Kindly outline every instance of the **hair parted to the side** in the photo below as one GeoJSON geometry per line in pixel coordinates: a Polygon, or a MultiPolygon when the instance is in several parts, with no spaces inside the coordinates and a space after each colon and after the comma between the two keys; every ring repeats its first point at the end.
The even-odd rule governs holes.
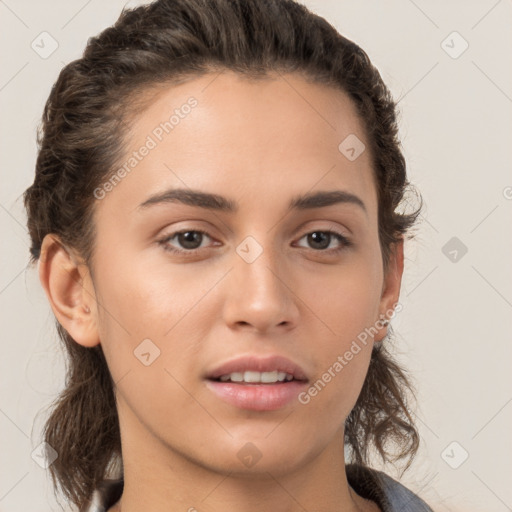
{"type": "MultiPolygon", "coordinates": [[[[213,71],[231,70],[251,78],[263,79],[270,73],[298,72],[307,80],[344,90],[354,102],[365,128],[378,192],[379,238],[385,271],[394,244],[404,238],[417,219],[422,206],[409,213],[398,211],[409,188],[405,161],[400,148],[395,104],[379,73],[361,48],[341,35],[325,20],[293,0],[158,0],[150,4],[123,11],[115,24],[89,40],[82,57],[68,64],[62,69],[46,103],[38,136],[38,153],[34,183],[24,193],[31,244],[31,264],[38,260],[44,235],[54,233],[65,246],[78,252],[94,274],[94,190],[114,173],[122,155],[130,117],[144,107],[143,93],[153,88],[183,82],[213,71]]],[[[58,333],[67,350],[66,387],[54,404],[44,430],[44,440],[58,452],[58,457],[49,468],[55,486],[77,507],[82,508],[112,466],[122,461],[120,435],[113,383],[100,345],[90,349],[81,346],[57,323],[58,333]]],[[[350,449],[351,461],[367,465],[370,448],[374,446],[384,461],[412,460],[418,448],[419,438],[408,404],[414,393],[408,376],[389,353],[387,339],[374,347],[367,376],[356,404],[346,422],[345,443],[350,449]]]]}

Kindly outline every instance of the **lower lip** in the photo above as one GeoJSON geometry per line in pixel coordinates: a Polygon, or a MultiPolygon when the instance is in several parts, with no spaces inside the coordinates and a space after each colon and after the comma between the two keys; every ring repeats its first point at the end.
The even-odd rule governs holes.
{"type": "Polygon", "coordinates": [[[207,387],[211,390],[222,400],[236,407],[249,410],[260,411],[268,411],[280,409],[298,398],[299,393],[304,389],[306,383],[302,381],[294,381],[272,384],[240,384],[236,383],[207,380],[207,387]]]}

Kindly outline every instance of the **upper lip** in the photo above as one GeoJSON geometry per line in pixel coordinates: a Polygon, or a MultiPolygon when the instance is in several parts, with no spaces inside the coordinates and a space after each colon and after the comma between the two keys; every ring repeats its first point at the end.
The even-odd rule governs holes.
{"type": "Polygon", "coordinates": [[[211,379],[216,379],[224,375],[238,372],[242,373],[246,371],[267,372],[277,371],[286,373],[292,375],[294,379],[306,381],[307,377],[305,372],[300,366],[284,356],[274,355],[264,357],[252,355],[247,355],[232,359],[224,363],[207,373],[206,378],[211,379]]]}

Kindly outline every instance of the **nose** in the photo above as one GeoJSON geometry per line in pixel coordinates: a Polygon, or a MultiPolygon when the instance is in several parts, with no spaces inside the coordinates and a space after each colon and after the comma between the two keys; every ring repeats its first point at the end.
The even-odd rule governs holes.
{"type": "Polygon", "coordinates": [[[229,275],[229,282],[225,283],[227,287],[226,298],[223,311],[224,320],[230,328],[252,330],[258,333],[272,334],[272,331],[287,331],[296,327],[299,315],[299,309],[297,305],[297,297],[293,290],[293,286],[289,281],[290,272],[286,270],[282,255],[268,248],[264,248],[263,252],[252,262],[248,262],[235,253],[233,267],[229,275]]]}

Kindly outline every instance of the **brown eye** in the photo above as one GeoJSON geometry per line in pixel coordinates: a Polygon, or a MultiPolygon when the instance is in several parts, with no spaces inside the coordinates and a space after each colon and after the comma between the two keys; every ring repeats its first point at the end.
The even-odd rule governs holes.
{"type": "Polygon", "coordinates": [[[329,245],[331,241],[331,236],[329,233],[321,232],[317,231],[309,234],[307,236],[308,243],[311,244],[314,249],[326,249],[329,245]]]}
{"type": "Polygon", "coordinates": [[[188,232],[183,232],[176,235],[178,241],[182,246],[183,248],[190,249],[196,249],[200,247],[203,238],[203,234],[199,232],[195,231],[186,231],[188,232]]]}
{"type": "Polygon", "coordinates": [[[205,237],[211,238],[206,232],[198,230],[184,230],[173,233],[158,242],[168,251],[181,253],[190,252],[200,249],[205,237]],[[174,241],[172,244],[169,242],[174,241]]]}
{"type": "Polygon", "coordinates": [[[317,230],[304,235],[301,240],[306,237],[309,248],[317,251],[332,252],[341,250],[351,245],[351,242],[342,234],[329,230],[317,230]],[[338,243],[338,247],[328,248],[335,239],[338,243]]]}

